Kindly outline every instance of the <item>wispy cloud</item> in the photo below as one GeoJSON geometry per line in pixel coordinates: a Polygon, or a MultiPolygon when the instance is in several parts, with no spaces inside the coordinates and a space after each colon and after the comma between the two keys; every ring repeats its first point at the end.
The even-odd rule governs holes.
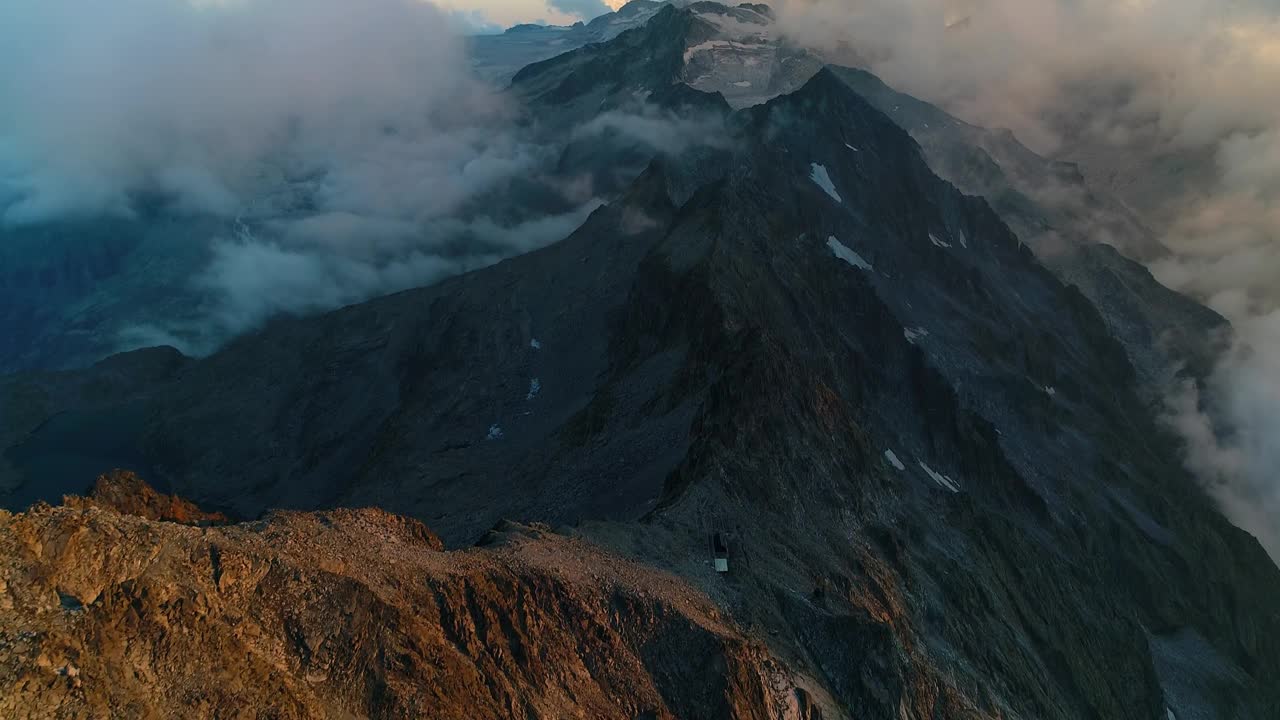
{"type": "Polygon", "coordinates": [[[175,0],[15,0],[6,6],[0,28],[0,195],[0,223],[8,226],[159,211],[171,218],[190,215],[223,217],[222,231],[183,239],[209,247],[210,265],[173,280],[200,299],[191,316],[128,329],[122,343],[162,337],[200,352],[278,312],[310,312],[437,280],[564,237],[598,203],[588,193],[548,190],[562,201],[525,213],[489,206],[515,182],[536,184],[557,150],[524,140],[503,97],[471,77],[461,41],[443,12],[420,0],[242,0],[196,4],[175,0]]]}

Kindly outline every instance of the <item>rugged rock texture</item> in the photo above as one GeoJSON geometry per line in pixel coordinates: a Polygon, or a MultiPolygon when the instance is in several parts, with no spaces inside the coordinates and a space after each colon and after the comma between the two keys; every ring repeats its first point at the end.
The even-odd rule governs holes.
{"type": "Polygon", "coordinates": [[[0,715],[6,718],[459,718],[734,718],[811,720],[822,716],[815,700],[760,642],[741,634],[707,599],[670,575],[642,568],[580,541],[532,527],[504,526],[479,550],[448,552],[422,524],[377,510],[343,510],[314,514],[278,513],[253,524],[199,529],[118,512],[97,501],[76,500],[66,507],[41,506],[21,515],[0,514],[0,715]]]}
{"type": "Polygon", "coordinates": [[[199,526],[228,524],[229,520],[223,513],[205,512],[194,504],[175,495],[165,495],[156,491],[133,472],[121,470],[115,470],[99,477],[87,497],[69,496],[64,499],[64,504],[70,507],[83,508],[96,507],[126,515],[152,520],[199,526]]]}
{"type": "Polygon", "coordinates": [[[893,90],[872,74],[857,69],[837,68],[836,75],[913,136],[920,144],[933,170],[968,194],[983,196],[1022,240],[1030,245],[1044,264],[1066,283],[1075,285],[1100,310],[1111,332],[1124,346],[1150,400],[1161,403],[1169,379],[1181,372],[1198,379],[1206,376],[1225,345],[1229,332],[1228,321],[1204,306],[1161,285],[1140,262],[1166,257],[1169,253],[1143,221],[1118,198],[1087,182],[1077,165],[1045,159],[1021,144],[1011,132],[977,127],[964,122],[930,104],[893,90]]]}
{"type": "Polygon", "coordinates": [[[523,68],[513,77],[511,91],[523,100],[546,101],[539,108],[538,118],[545,121],[548,115],[562,114],[582,120],[590,117],[600,99],[617,106],[616,98],[627,98],[636,93],[659,92],[678,83],[708,94],[718,94],[735,108],[747,107],[797,89],[822,68],[823,62],[810,52],[786,44],[775,24],[769,6],[745,4],[734,6],[711,2],[696,2],[681,10],[673,5],[662,6],[645,25],[626,31],[610,42],[590,44],[523,68]]]}
{"type": "MultiPolygon", "coordinates": [[[[1113,335],[1123,344],[1143,386],[1146,401],[1160,404],[1169,381],[1177,372],[1203,378],[1222,349],[1229,329],[1225,320],[1205,307],[1160,285],[1140,263],[1168,255],[1152,231],[1121,200],[1087,182],[1077,166],[1044,158],[1021,144],[1011,132],[972,126],[925,102],[897,92],[866,71],[832,67],[836,75],[919,142],[931,169],[966,193],[986,198],[996,212],[1060,279],[1075,286],[1100,310],[1113,335]]],[[[789,46],[774,25],[768,7],[699,2],[683,10],[667,7],[649,24],[606,44],[591,45],[530,66],[515,76],[511,90],[531,108],[538,119],[557,128],[611,111],[641,114],[637,96],[668,99],[671,87],[685,87],[739,108],[760,103],[798,89],[822,68],[822,62],[811,53],[789,46]]],[[[656,149],[636,140],[608,142],[572,143],[561,168],[591,173],[597,187],[616,189],[630,181],[656,149]]],[[[702,118],[715,111],[714,100],[684,103],[702,109],[702,118]]]]}

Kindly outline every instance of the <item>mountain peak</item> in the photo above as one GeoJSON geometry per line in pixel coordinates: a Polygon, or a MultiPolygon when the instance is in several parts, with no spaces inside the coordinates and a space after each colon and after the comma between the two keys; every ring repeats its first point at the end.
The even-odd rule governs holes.
{"type": "MultiPolygon", "coordinates": [[[[669,574],[645,568],[578,539],[508,522],[482,548],[447,552],[422,524],[380,511],[337,510],[308,513],[275,513],[258,522],[192,530],[175,524],[76,503],[0,516],[0,627],[17,632],[4,636],[0,715],[20,718],[35,709],[51,715],[115,717],[125,708],[147,708],[160,715],[220,717],[267,709],[279,717],[386,716],[462,719],[510,717],[511,707],[531,716],[558,717],[571,706],[599,717],[734,717],[767,720],[766,708],[801,702],[788,720],[816,720],[809,694],[778,674],[779,660],[722,615],[705,595],[669,574]]],[[[103,483],[138,490],[132,478],[112,477],[103,483]]]]}
{"type": "Polygon", "coordinates": [[[526,67],[514,75],[511,86],[524,98],[538,97],[549,102],[563,102],[607,88],[656,89],[675,83],[684,83],[700,91],[722,94],[733,108],[747,107],[799,87],[822,64],[813,54],[785,43],[776,27],[772,11],[766,6],[744,4],[735,6],[700,1],[683,7],[666,3],[632,27],[606,43],[593,43],[526,67]]]}

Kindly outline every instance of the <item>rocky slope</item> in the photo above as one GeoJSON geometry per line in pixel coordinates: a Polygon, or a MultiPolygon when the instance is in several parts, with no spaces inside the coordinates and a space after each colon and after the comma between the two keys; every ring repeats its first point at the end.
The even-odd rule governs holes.
{"type": "MultiPolygon", "coordinates": [[[[1117,197],[1086,181],[1076,166],[1042,157],[1021,144],[1010,132],[972,126],[927,103],[893,90],[868,72],[848,68],[832,68],[837,76],[920,142],[931,169],[966,193],[986,197],[998,214],[1060,279],[1079,288],[1098,309],[1138,372],[1146,400],[1158,406],[1170,379],[1179,372],[1202,378],[1226,344],[1227,321],[1201,305],[1160,285],[1140,263],[1169,254],[1142,220],[1117,197]]],[[[679,116],[700,118],[703,132],[722,111],[717,103],[735,107],[754,105],[796,90],[823,67],[818,56],[789,44],[774,23],[771,9],[762,5],[731,6],[699,1],[683,10],[667,7],[652,22],[609,43],[589,46],[530,66],[516,75],[511,88],[539,121],[561,134],[570,123],[613,113],[641,115],[658,107],[668,114],[674,97],[682,105],[679,116]],[[696,90],[677,96],[671,88],[696,90]]],[[[591,174],[597,188],[618,192],[660,149],[638,139],[590,137],[570,145],[561,163],[561,170],[591,174]]],[[[669,135],[691,129],[672,122],[669,135]]]]}
{"type": "Polygon", "coordinates": [[[703,596],[672,576],[634,565],[584,542],[539,528],[508,525],[488,535],[484,548],[449,553],[424,525],[377,510],[338,510],[314,514],[276,513],[256,523],[210,528],[140,517],[118,502],[148,489],[118,475],[101,479],[92,499],[69,498],[65,507],[39,506],[19,515],[0,514],[0,714],[7,718],[325,718],[628,718],[725,717],[802,720],[822,717],[814,699],[762,643],[743,634],[703,596]]]}
{"type": "Polygon", "coordinates": [[[1196,302],[1162,286],[1141,263],[1169,256],[1169,252],[1142,220],[1119,199],[1087,182],[1076,165],[1043,158],[1020,143],[1012,133],[973,126],[913,97],[894,91],[873,75],[861,70],[838,68],[838,77],[910,133],[920,144],[933,170],[968,194],[984,196],[1021,239],[1032,247],[1041,261],[1065,282],[1076,286],[1098,307],[1115,337],[1122,342],[1152,400],[1161,400],[1168,379],[1178,371],[1204,378],[1222,349],[1229,328],[1225,319],[1196,302]]]}

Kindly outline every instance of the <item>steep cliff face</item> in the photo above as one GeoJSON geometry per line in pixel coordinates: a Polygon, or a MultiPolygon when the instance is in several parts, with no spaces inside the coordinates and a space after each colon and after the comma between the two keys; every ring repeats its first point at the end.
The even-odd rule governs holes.
{"type": "Polygon", "coordinates": [[[1161,285],[1142,264],[1170,254],[1143,220],[1116,196],[1088,182],[1076,165],[1046,159],[1021,144],[1012,133],[972,126],[927,103],[894,90],[866,71],[837,67],[837,76],[909,133],[919,143],[932,169],[966,193],[984,197],[1018,236],[1036,251],[1038,258],[1065,283],[1075,285],[1099,309],[1110,331],[1124,346],[1149,399],[1161,402],[1169,380],[1178,371],[1199,378],[1206,376],[1220,352],[1229,329],[1226,320],[1213,311],[1161,285]]]}
{"type": "MultiPolygon", "coordinates": [[[[1113,193],[1087,182],[1077,166],[1044,158],[1020,143],[1011,132],[970,125],[925,102],[894,90],[867,71],[834,67],[830,70],[919,143],[932,170],[968,194],[986,198],[1000,217],[1058,278],[1076,287],[1101,311],[1111,333],[1122,343],[1143,384],[1145,401],[1158,403],[1175,372],[1202,378],[1222,349],[1229,327],[1219,315],[1159,284],[1141,264],[1169,254],[1149,227],[1113,193]]],[[[789,45],[766,7],[699,2],[683,10],[667,7],[652,24],[605,44],[589,46],[534,65],[517,75],[511,89],[535,111],[538,121],[564,124],[564,118],[582,119],[617,110],[637,112],[636,94],[670,94],[669,87],[685,87],[741,109],[797,90],[824,66],[817,55],[789,45]]],[[[583,156],[630,178],[638,174],[639,159],[652,157],[654,149],[634,140],[620,149],[600,142],[574,144],[568,157],[583,156]]],[[[596,174],[598,187],[617,184],[596,174]]],[[[710,100],[701,103],[705,113],[713,110],[710,100]]],[[[574,169],[593,167],[585,161],[574,169]]]]}
{"type": "Polygon", "coordinates": [[[429,717],[434,718],[621,718],[724,717],[801,720],[821,717],[816,701],[762,643],[743,634],[704,597],[670,575],[642,568],[580,541],[537,528],[508,525],[490,534],[484,548],[450,552],[420,523],[376,510],[278,513],[251,524],[201,528],[142,517],[113,508],[114,503],[146,488],[114,476],[99,482],[97,497],[0,517],[0,714],[7,718],[429,717]]]}
{"type": "Polygon", "coordinates": [[[1179,465],[1175,442],[1160,431],[1135,389],[1133,370],[1100,316],[1080,293],[1059,283],[983,202],[963,196],[929,172],[913,141],[828,72],[797,92],[739,117],[745,138],[724,177],[688,201],[646,264],[628,301],[625,349],[610,366],[622,377],[660,351],[680,348],[689,362],[657,405],[673,406],[694,390],[701,393],[689,451],[669,479],[663,501],[644,526],[608,531],[652,563],[677,563],[696,552],[696,528],[726,528],[748,560],[736,582],[710,591],[743,614],[787,629],[781,635],[848,707],[879,717],[903,711],[929,717],[911,681],[940,671],[973,712],[1026,717],[1150,717],[1208,707],[1207,717],[1266,717],[1278,699],[1262,679],[1280,659],[1269,605],[1280,590],[1280,576],[1255,541],[1226,523],[1179,465]],[[870,655],[904,659],[884,667],[891,698],[850,679],[874,672],[839,649],[876,626],[893,628],[891,645],[870,655]],[[1195,648],[1213,647],[1221,665],[1178,675],[1169,668],[1195,666],[1195,648]],[[1228,595],[1201,591],[1206,584],[1234,587],[1228,595]]]}

